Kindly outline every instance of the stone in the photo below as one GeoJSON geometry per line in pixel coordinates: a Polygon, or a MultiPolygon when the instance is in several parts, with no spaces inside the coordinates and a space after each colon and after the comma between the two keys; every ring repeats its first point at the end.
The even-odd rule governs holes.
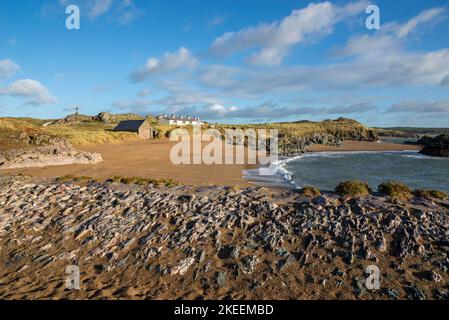
{"type": "Polygon", "coordinates": [[[445,133],[447,134],[443,134],[436,136],[438,137],[430,138],[426,137],[420,140],[421,143],[424,144],[424,148],[420,151],[420,153],[431,156],[440,157],[449,157],[449,134],[445,133]]]}
{"type": "Polygon", "coordinates": [[[199,252],[197,256],[197,259],[198,263],[202,263],[204,260],[206,256],[206,252],[203,250],[199,252]]]}
{"type": "Polygon", "coordinates": [[[389,298],[393,300],[397,300],[399,296],[399,292],[396,290],[391,288],[387,288],[386,287],[385,292],[389,298]]]}
{"type": "Polygon", "coordinates": [[[366,293],[365,282],[363,278],[355,277],[354,276],[353,281],[354,285],[356,289],[355,291],[357,296],[361,296],[365,294],[366,293]]]}
{"type": "Polygon", "coordinates": [[[237,246],[228,246],[221,247],[218,253],[218,257],[221,259],[237,258],[239,254],[240,248],[237,246]]]}
{"type": "Polygon", "coordinates": [[[413,285],[405,288],[405,291],[409,294],[407,295],[410,300],[426,300],[427,298],[424,292],[418,287],[414,285],[413,285]]]}
{"type": "Polygon", "coordinates": [[[258,261],[257,257],[253,256],[244,256],[240,261],[239,268],[245,273],[250,273],[254,272],[255,266],[256,265],[258,261]]]}
{"type": "Polygon", "coordinates": [[[187,258],[186,258],[180,261],[179,265],[174,267],[170,269],[169,274],[171,275],[175,275],[179,274],[180,275],[184,275],[188,270],[190,266],[194,263],[195,259],[191,257],[187,258]]]}
{"type": "Polygon", "coordinates": [[[216,279],[218,286],[222,288],[226,286],[226,282],[227,274],[226,272],[217,272],[216,275],[216,279]]]}
{"type": "Polygon", "coordinates": [[[422,273],[422,274],[426,280],[438,283],[442,281],[442,277],[441,275],[437,273],[432,270],[429,270],[422,273]]]}

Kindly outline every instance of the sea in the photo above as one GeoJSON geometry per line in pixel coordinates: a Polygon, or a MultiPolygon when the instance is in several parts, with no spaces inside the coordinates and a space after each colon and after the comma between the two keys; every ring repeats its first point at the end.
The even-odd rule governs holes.
{"type": "Polygon", "coordinates": [[[243,175],[251,181],[257,184],[282,187],[301,188],[305,186],[313,186],[323,190],[333,190],[340,182],[348,180],[359,180],[367,182],[373,190],[377,190],[378,185],[385,181],[394,180],[405,184],[414,189],[435,189],[449,193],[449,158],[434,157],[423,155],[415,151],[358,151],[354,152],[326,152],[306,153],[298,156],[280,159],[273,167],[273,175],[260,174],[260,169],[246,170],[243,175]]]}

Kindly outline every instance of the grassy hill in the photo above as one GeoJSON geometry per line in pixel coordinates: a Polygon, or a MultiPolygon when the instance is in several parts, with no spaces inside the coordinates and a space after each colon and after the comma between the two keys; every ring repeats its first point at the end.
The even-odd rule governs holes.
{"type": "Polygon", "coordinates": [[[13,147],[23,147],[27,145],[27,137],[31,135],[47,135],[67,138],[73,145],[82,145],[102,143],[115,143],[122,142],[128,139],[139,139],[136,134],[124,132],[113,132],[114,124],[107,124],[96,121],[82,122],[71,124],[57,124],[44,126],[45,123],[51,122],[51,120],[45,120],[25,118],[0,118],[0,149],[7,149],[13,147]]]}
{"type": "MultiPolygon", "coordinates": [[[[63,119],[56,120],[24,118],[0,118],[0,149],[26,146],[28,135],[45,135],[62,137],[67,139],[76,146],[105,143],[118,143],[133,139],[139,139],[137,134],[125,132],[113,132],[112,130],[120,120],[142,118],[132,114],[118,115],[107,116],[108,121],[99,121],[104,118],[79,115],[72,115],[63,119]]],[[[236,128],[242,129],[253,128],[271,128],[278,129],[280,137],[293,137],[297,138],[319,133],[333,135],[342,140],[371,140],[375,138],[374,131],[351,119],[340,118],[336,120],[328,120],[321,122],[302,121],[298,122],[243,125],[218,125],[214,127],[220,130],[236,128]]],[[[150,122],[159,132],[159,137],[165,137],[169,135],[170,131],[176,128],[172,126],[159,126],[155,118],[147,117],[150,122]]]]}
{"type": "Polygon", "coordinates": [[[418,127],[420,128],[414,127],[391,127],[389,128],[374,128],[377,134],[381,136],[391,137],[406,138],[414,138],[417,136],[428,135],[432,135],[432,136],[441,134],[445,133],[449,133],[449,128],[424,128],[418,127]]]}
{"type": "Polygon", "coordinates": [[[238,128],[242,129],[253,128],[257,128],[278,129],[280,135],[286,135],[290,136],[303,137],[317,133],[330,134],[342,140],[372,140],[376,139],[376,135],[373,130],[354,120],[345,118],[340,118],[335,120],[327,120],[319,122],[307,121],[287,122],[260,124],[246,125],[235,125],[231,126],[221,125],[220,128],[238,128]]]}

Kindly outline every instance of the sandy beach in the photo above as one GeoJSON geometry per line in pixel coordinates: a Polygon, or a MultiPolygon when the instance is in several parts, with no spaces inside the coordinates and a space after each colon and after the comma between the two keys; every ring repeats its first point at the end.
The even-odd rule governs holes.
{"type": "MultiPolygon", "coordinates": [[[[197,165],[174,165],[170,160],[170,151],[175,143],[166,139],[162,140],[149,140],[131,141],[121,144],[105,144],[87,147],[79,147],[80,150],[100,153],[104,161],[97,164],[54,166],[50,167],[4,170],[0,171],[0,175],[13,174],[19,174],[41,177],[59,177],[67,175],[82,176],[87,176],[95,178],[110,178],[115,176],[132,177],[140,177],[152,179],[173,179],[183,184],[194,185],[208,185],[249,186],[249,182],[242,177],[242,170],[256,167],[252,165],[207,165],[203,164],[197,165]]],[[[313,145],[308,148],[308,152],[337,151],[388,151],[419,150],[418,146],[387,143],[344,141],[340,147],[320,145],[313,145]]]]}

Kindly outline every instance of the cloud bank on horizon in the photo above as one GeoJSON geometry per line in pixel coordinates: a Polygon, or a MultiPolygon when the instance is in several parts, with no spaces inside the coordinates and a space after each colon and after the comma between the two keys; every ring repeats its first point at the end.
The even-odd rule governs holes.
{"type": "MultiPolygon", "coordinates": [[[[38,23],[44,25],[51,38],[67,37],[84,50],[81,56],[66,48],[62,54],[70,61],[66,66],[57,52],[47,49],[49,69],[36,67],[32,56],[20,51],[25,42],[10,28],[10,32],[0,31],[0,36],[8,50],[0,56],[0,97],[24,110],[23,114],[47,114],[77,104],[83,106],[86,114],[107,110],[115,112],[137,112],[143,114],[172,113],[198,116],[206,120],[221,122],[268,122],[307,119],[321,119],[338,116],[350,116],[372,125],[394,125],[449,126],[449,87],[448,8],[443,2],[435,0],[403,8],[390,8],[390,1],[311,2],[304,4],[286,0],[281,9],[274,1],[264,9],[251,11],[251,23],[246,22],[231,6],[193,3],[204,8],[205,14],[184,15],[180,4],[165,5],[129,0],[61,0],[42,4],[38,23]],[[83,20],[79,31],[60,30],[53,36],[47,25],[66,16],[57,13],[68,4],[79,4],[83,20]],[[377,3],[381,13],[381,27],[378,31],[365,29],[366,6],[377,3]],[[93,87],[114,88],[92,91],[93,87]],[[15,46],[7,45],[11,38],[15,40],[15,46]]],[[[0,12],[8,9],[12,2],[4,1],[0,12]]],[[[244,10],[256,2],[247,1],[244,10]]]]}

